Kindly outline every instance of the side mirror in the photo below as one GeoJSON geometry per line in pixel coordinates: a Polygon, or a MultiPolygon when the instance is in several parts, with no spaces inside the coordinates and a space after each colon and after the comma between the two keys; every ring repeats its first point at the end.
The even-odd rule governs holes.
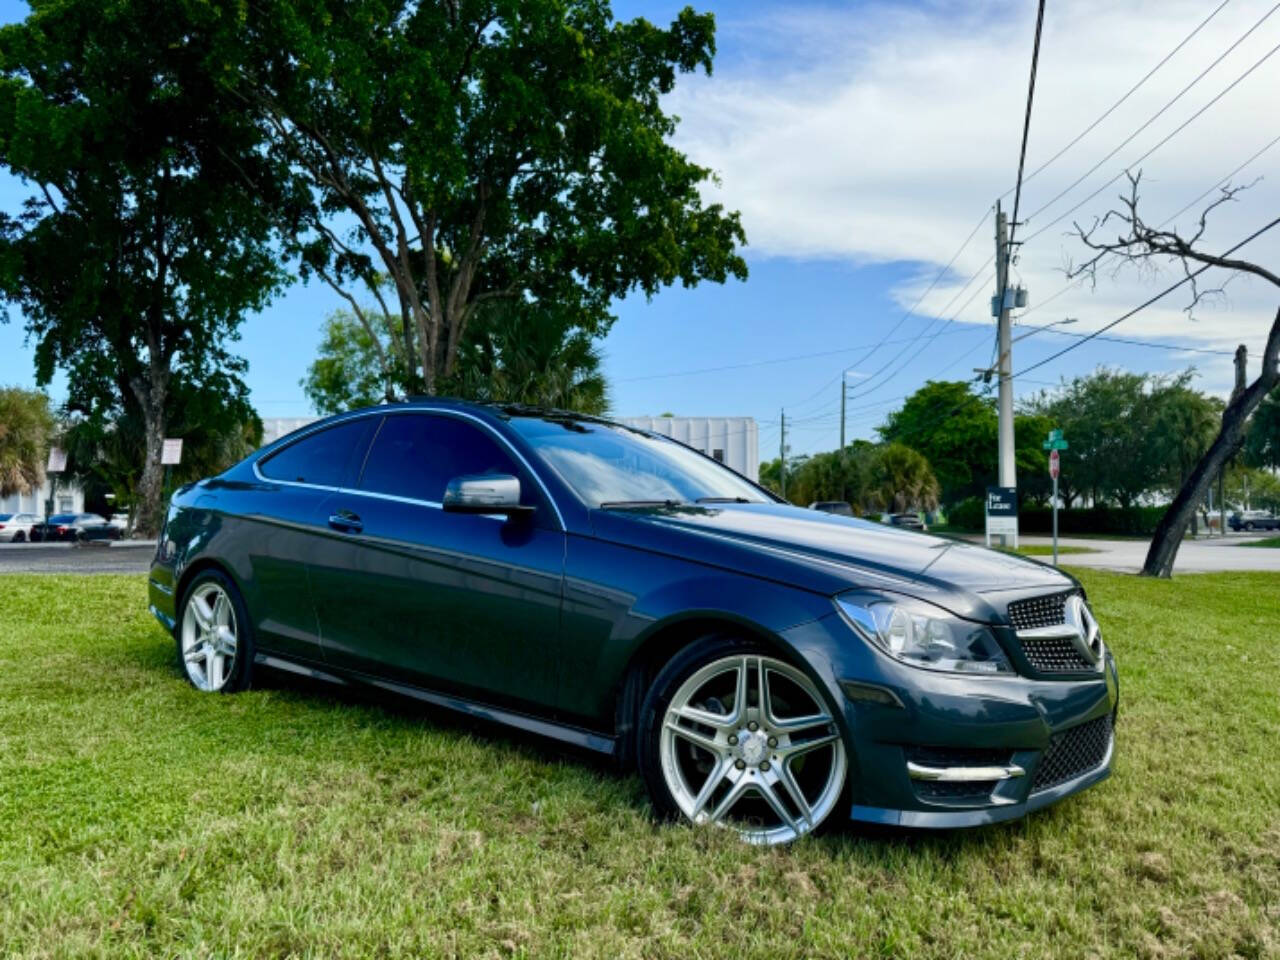
{"type": "Polygon", "coordinates": [[[447,485],[442,505],[446,512],[477,514],[504,514],[510,517],[533,513],[533,507],[520,504],[521,488],[519,478],[508,474],[485,474],[454,477],[447,485]]]}

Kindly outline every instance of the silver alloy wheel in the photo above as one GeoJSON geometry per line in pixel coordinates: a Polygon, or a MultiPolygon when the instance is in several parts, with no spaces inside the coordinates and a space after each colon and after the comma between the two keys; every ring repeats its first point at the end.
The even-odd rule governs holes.
{"type": "Polygon", "coordinates": [[[182,654],[185,668],[193,684],[202,691],[215,692],[221,690],[230,678],[234,667],[237,648],[237,628],[234,607],[226,591],[217,582],[205,582],[197,586],[190,594],[185,605],[182,624],[182,654]]]}
{"type": "Polygon", "coordinates": [[[684,816],[696,824],[712,823],[734,829],[748,842],[765,845],[789,842],[819,826],[837,805],[844,784],[848,760],[840,733],[818,690],[803,673],[779,659],[749,654],[720,658],[697,671],[676,690],[664,717],[660,740],[660,760],[665,783],[684,816]]]}

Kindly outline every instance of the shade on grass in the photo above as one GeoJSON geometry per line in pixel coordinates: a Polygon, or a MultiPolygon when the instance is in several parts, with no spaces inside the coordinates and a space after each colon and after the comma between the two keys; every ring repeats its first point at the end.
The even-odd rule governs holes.
{"type": "Polygon", "coordinates": [[[1280,952],[1280,730],[1279,575],[1188,575],[1169,582],[1082,571],[1122,675],[1116,775],[1103,785],[1018,823],[971,832],[911,835],[845,828],[782,850],[749,849],[722,831],[654,824],[636,778],[513,735],[468,726],[412,706],[390,709],[287,682],[233,697],[197,695],[175,670],[171,641],[147,616],[142,578],[5,576],[0,585],[0,956],[275,956],[850,957],[1262,957],[1280,952]]]}

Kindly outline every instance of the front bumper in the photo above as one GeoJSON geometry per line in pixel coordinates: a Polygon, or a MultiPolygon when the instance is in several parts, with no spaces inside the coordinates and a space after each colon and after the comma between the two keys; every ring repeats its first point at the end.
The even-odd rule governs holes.
{"type": "Polygon", "coordinates": [[[1118,703],[1118,672],[1109,651],[1101,674],[1086,679],[1036,680],[1021,676],[972,676],[931,672],[892,661],[852,635],[841,617],[834,615],[793,628],[785,636],[827,688],[840,718],[849,755],[853,819],[889,825],[935,828],[967,827],[1015,819],[1096,784],[1110,775],[1114,751],[1114,724],[1118,703]],[[1092,752],[1068,756],[1064,762],[1074,740],[1086,741],[1092,752]],[[975,788],[963,784],[965,768],[974,771],[975,788]],[[855,681],[851,696],[841,681],[855,681]],[[958,789],[939,789],[940,782],[958,789]]]}

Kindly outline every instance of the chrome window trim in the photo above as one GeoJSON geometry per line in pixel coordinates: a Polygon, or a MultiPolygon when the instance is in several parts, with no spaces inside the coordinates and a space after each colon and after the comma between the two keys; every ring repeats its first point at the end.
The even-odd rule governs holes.
{"type": "MultiPolygon", "coordinates": [[[[416,414],[446,415],[470,421],[478,425],[499,441],[524,467],[537,484],[555,513],[561,532],[567,532],[567,527],[557,502],[538,473],[520,451],[504,436],[490,424],[475,415],[463,411],[444,408],[418,406],[399,410],[380,409],[354,414],[344,418],[306,428],[294,439],[278,449],[283,450],[313,434],[341,424],[364,418],[416,414]]],[[[331,492],[349,493],[412,505],[443,509],[442,503],[359,489],[272,479],[264,475],[258,465],[279,451],[274,449],[270,454],[257,457],[252,462],[252,469],[256,478],[264,483],[300,487],[331,492]]]]}

